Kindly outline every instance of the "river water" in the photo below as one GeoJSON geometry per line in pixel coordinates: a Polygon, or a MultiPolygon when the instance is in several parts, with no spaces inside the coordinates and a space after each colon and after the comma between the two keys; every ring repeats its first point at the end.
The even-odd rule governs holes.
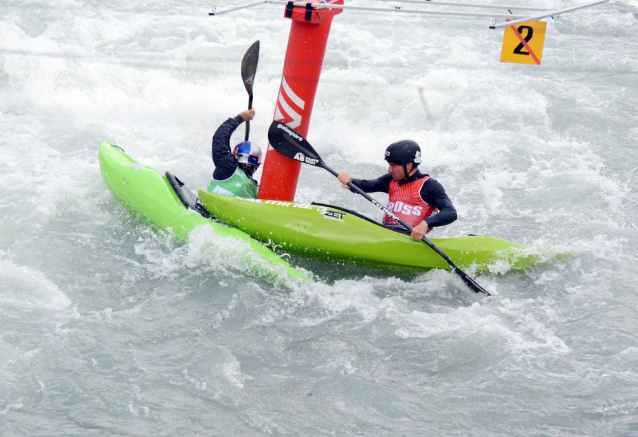
{"type": "MultiPolygon", "coordinates": [[[[246,107],[247,97],[239,72],[241,57],[253,40],[262,41],[254,104],[258,114],[251,127],[252,138],[264,146],[277,95],[290,25],[281,6],[265,5],[223,16],[209,17],[210,2],[165,0],[146,1],[2,0],[0,14],[0,435],[115,435],[388,435],[638,435],[637,196],[638,160],[638,1],[619,1],[549,19],[541,66],[499,63],[503,31],[488,30],[490,20],[344,12],[334,20],[308,138],[330,167],[363,178],[384,174],[383,150],[392,141],[408,137],[424,147],[424,169],[443,184],[460,214],[455,224],[434,231],[432,237],[485,234],[572,256],[516,273],[500,269],[476,278],[493,296],[474,295],[450,272],[436,271],[410,276],[290,259],[313,279],[307,283],[268,280],[244,264],[242,251],[207,229],[197,229],[184,245],[130,217],[103,183],[96,154],[101,141],[115,142],[141,163],[176,174],[192,188],[206,187],[211,174],[210,137],[221,122],[246,107]]],[[[304,166],[295,199],[337,204],[380,218],[373,205],[343,189],[327,171],[304,166]]],[[[535,7],[567,7],[578,3],[537,0],[535,7]]]]}

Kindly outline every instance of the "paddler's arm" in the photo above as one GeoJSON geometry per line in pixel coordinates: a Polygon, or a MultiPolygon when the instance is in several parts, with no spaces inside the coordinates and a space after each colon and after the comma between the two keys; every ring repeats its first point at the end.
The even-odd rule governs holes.
{"type": "Polygon", "coordinates": [[[457,219],[457,214],[452,202],[447,195],[442,185],[434,179],[431,178],[424,182],[420,193],[422,200],[430,205],[434,206],[439,210],[437,214],[433,215],[416,226],[413,230],[411,236],[417,240],[421,240],[424,235],[435,227],[444,226],[453,222],[457,219]]]}
{"type": "Polygon", "coordinates": [[[255,115],[255,110],[252,109],[243,111],[233,118],[229,118],[219,126],[214,135],[212,141],[212,158],[215,165],[213,176],[214,180],[224,180],[230,178],[237,168],[237,160],[234,156],[231,149],[230,142],[231,137],[234,132],[241,123],[246,120],[252,120],[255,115]]]}
{"type": "Polygon", "coordinates": [[[338,178],[341,183],[343,187],[349,189],[354,192],[347,184],[350,182],[359,188],[363,191],[367,193],[374,192],[383,192],[388,193],[388,187],[390,182],[392,178],[390,174],[386,174],[376,179],[371,180],[355,179],[351,178],[347,173],[339,173],[338,178]]]}

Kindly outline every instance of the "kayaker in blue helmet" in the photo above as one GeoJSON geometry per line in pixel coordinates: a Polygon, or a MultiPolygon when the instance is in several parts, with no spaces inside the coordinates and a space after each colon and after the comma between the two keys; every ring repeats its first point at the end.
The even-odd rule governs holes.
{"type": "MultiPolygon", "coordinates": [[[[365,192],[384,192],[389,194],[389,202],[387,208],[414,228],[410,235],[416,240],[421,240],[423,236],[433,228],[449,224],[456,220],[457,216],[456,210],[441,184],[430,176],[419,171],[418,166],[422,161],[420,146],[413,140],[402,140],[393,143],[386,148],[385,159],[388,163],[388,173],[374,180],[368,180],[354,179],[345,173],[338,174],[338,178],[344,187],[350,189],[347,184],[351,182],[365,192]]],[[[400,232],[405,230],[399,223],[385,214],[383,220],[383,226],[400,232]]]]}
{"type": "Polygon", "coordinates": [[[252,120],[255,116],[255,109],[249,109],[239,113],[236,117],[227,119],[216,131],[212,140],[212,157],[215,167],[212,179],[206,191],[232,196],[251,198],[256,198],[259,186],[253,175],[260,165],[262,160],[261,149],[255,144],[248,141],[239,142],[231,152],[230,140],[233,133],[242,122],[252,120]]]}

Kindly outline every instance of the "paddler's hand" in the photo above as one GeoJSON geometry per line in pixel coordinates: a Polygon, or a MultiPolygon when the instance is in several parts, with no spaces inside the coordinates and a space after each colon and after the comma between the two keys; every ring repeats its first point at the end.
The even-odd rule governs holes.
{"type": "Polygon", "coordinates": [[[425,234],[431,231],[433,229],[432,228],[428,226],[425,220],[424,220],[415,227],[413,229],[411,233],[411,237],[416,240],[421,241],[425,234]]]}
{"type": "Polygon", "coordinates": [[[338,178],[344,188],[349,189],[351,188],[347,185],[352,181],[353,178],[348,175],[348,174],[344,172],[345,173],[340,173],[338,176],[338,178]]]}
{"type": "Polygon", "coordinates": [[[249,121],[254,119],[256,113],[255,109],[250,109],[248,110],[243,111],[238,115],[241,115],[244,121],[249,121]]]}

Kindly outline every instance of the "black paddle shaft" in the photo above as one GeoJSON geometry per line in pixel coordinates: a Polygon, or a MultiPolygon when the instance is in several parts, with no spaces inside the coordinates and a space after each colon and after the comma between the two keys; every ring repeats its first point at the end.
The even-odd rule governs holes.
{"type": "MultiPolygon", "coordinates": [[[[249,139],[250,127],[250,122],[249,120],[245,122],[247,123],[246,124],[245,141],[248,141],[249,139]]],[[[250,95],[249,98],[248,108],[249,110],[252,109],[253,97],[254,96],[250,95]]]]}
{"type": "MultiPolygon", "coordinates": [[[[289,158],[311,165],[321,167],[335,176],[339,174],[325,164],[318,154],[304,137],[293,129],[278,121],[273,121],[268,132],[268,138],[271,145],[276,151],[289,158]]],[[[490,293],[482,287],[453,263],[449,256],[430,241],[424,236],[421,240],[444,259],[452,269],[472,291],[490,296],[490,293]]],[[[411,232],[413,228],[397,216],[376,200],[362,190],[351,183],[347,184],[356,192],[360,194],[411,232]]]]}

